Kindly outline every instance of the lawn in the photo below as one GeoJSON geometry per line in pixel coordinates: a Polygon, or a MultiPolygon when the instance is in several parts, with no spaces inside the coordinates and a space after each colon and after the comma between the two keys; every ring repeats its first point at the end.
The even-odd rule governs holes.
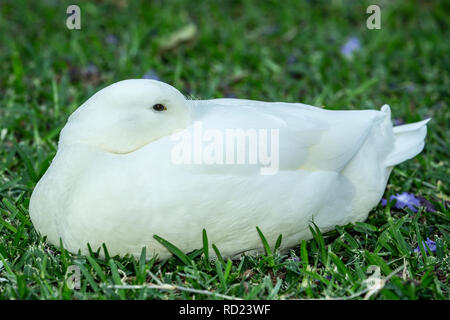
{"type": "Polygon", "coordinates": [[[68,1],[44,1],[2,0],[0,8],[0,299],[306,299],[315,298],[364,299],[449,299],[450,247],[449,209],[449,72],[450,6],[448,1],[201,1],[86,1],[78,3],[81,9],[81,30],[69,30],[66,25],[68,1]],[[28,209],[31,192],[56,152],[59,133],[71,112],[100,88],[119,80],[144,77],[161,79],[193,98],[235,97],[272,101],[301,102],[331,109],[378,109],[385,103],[390,105],[396,123],[412,122],[431,117],[425,149],[419,156],[396,167],[392,172],[384,198],[403,192],[414,194],[422,202],[420,208],[394,208],[392,203],[374,208],[365,222],[344,226],[326,234],[314,233],[314,239],[300,243],[286,256],[270,249],[260,258],[246,257],[237,261],[208,261],[201,249],[187,256],[179,254],[164,263],[142,254],[142,259],[110,257],[105,249],[106,259],[99,258],[98,251],[86,256],[69,253],[61,247],[49,246],[31,225],[28,209]],[[381,30],[366,28],[367,6],[375,3],[381,7],[381,30]],[[70,288],[67,272],[72,266],[79,267],[81,277],[80,288],[70,288]],[[378,273],[383,280],[377,290],[370,291],[370,278],[378,273]],[[415,250],[427,237],[429,246],[415,250]]]}

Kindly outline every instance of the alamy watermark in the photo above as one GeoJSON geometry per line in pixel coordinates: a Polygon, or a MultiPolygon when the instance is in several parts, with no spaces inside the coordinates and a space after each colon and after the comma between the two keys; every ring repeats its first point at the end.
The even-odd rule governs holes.
{"type": "Polygon", "coordinates": [[[373,29],[381,29],[381,10],[379,6],[377,5],[371,5],[367,7],[366,12],[366,13],[371,15],[366,19],[366,25],[368,29],[372,30],[373,29]]]}
{"type": "Polygon", "coordinates": [[[279,129],[245,129],[237,128],[221,129],[210,128],[204,129],[201,121],[194,122],[192,131],[185,130],[174,133],[171,137],[172,141],[177,142],[171,152],[171,159],[174,164],[235,165],[242,165],[246,164],[253,165],[260,165],[260,175],[272,175],[277,173],[279,168],[279,129]]]}
{"type": "Polygon", "coordinates": [[[69,30],[75,30],[73,29],[80,30],[81,28],[81,11],[79,6],[75,5],[70,5],[69,7],[68,5],[66,12],[68,16],[66,20],[66,25],[69,30]]]}
{"type": "Polygon", "coordinates": [[[71,290],[75,290],[73,289],[79,290],[81,286],[81,276],[80,267],[75,265],[70,265],[67,269],[65,276],[66,282],[65,280],[66,286],[71,290]]]}

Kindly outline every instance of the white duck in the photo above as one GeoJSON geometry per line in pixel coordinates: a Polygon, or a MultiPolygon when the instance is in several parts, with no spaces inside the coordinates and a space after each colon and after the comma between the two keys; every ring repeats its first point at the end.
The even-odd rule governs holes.
{"type": "Polygon", "coordinates": [[[71,115],[61,134],[57,153],[49,168],[34,190],[30,201],[30,215],[35,228],[52,243],[58,246],[61,238],[65,248],[73,252],[88,253],[87,242],[95,250],[105,243],[111,255],[140,255],[142,248],[164,260],[171,255],[152,235],[158,235],[173,243],[186,253],[202,246],[202,228],[206,229],[211,243],[215,243],[224,256],[232,256],[245,251],[262,252],[263,246],[255,227],[259,227],[272,246],[280,234],[284,236],[281,249],[291,248],[302,240],[311,238],[309,227],[312,221],[324,232],[337,226],[366,219],[370,210],[380,202],[393,166],[413,157],[423,150],[427,120],[392,128],[389,106],[385,105],[380,111],[332,111],[297,103],[265,102],[235,99],[187,100],[178,90],[167,84],[152,80],[125,80],[106,87],[89,99],[71,115]],[[239,128],[246,130],[268,129],[278,133],[279,145],[271,144],[272,153],[278,152],[279,162],[271,173],[261,171],[269,166],[260,163],[229,164],[174,161],[174,150],[180,146],[180,136],[189,132],[194,136],[200,124],[203,130],[215,129],[209,140],[228,129],[239,128]]]}

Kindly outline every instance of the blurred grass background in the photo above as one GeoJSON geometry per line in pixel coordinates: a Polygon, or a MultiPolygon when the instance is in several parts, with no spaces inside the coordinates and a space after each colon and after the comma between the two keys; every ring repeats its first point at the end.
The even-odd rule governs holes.
{"type": "Polygon", "coordinates": [[[117,283],[116,263],[120,271],[140,285],[148,280],[142,270],[153,270],[164,281],[246,298],[314,298],[350,296],[363,287],[364,271],[370,263],[383,266],[384,275],[408,260],[408,277],[395,277],[377,297],[405,299],[426,298],[447,299],[448,295],[449,258],[448,254],[449,148],[449,23],[450,1],[216,1],[51,1],[2,0],[0,4],[0,255],[0,298],[203,298],[211,296],[185,292],[127,291],[108,289],[99,283],[117,283]],[[56,151],[58,135],[69,114],[100,88],[119,80],[143,77],[157,78],[176,87],[185,94],[197,99],[232,97],[274,101],[301,102],[332,109],[378,109],[385,103],[390,104],[395,123],[411,122],[431,117],[425,151],[420,156],[397,167],[392,174],[386,195],[407,190],[424,197],[436,208],[435,212],[422,212],[418,215],[391,213],[390,209],[375,208],[366,222],[376,229],[359,229],[351,226],[326,238],[325,244],[333,258],[328,260],[319,254],[320,242],[308,241],[310,263],[292,266],[285,257],[279,257],[275,266],[263,259],[250,258],[230,267],[228,279],[219,278],[217,266],[196,259],[197,267],[183,266],[176,258],[162,264],[137,262],[130,258],[102,262],[92,256],[99,269],[90,260],[48,247],[32,228],[27,211],[31,191],[48,166],[56,151]],[[428,236],[436,240],[442,254],[427,258],[405,252],[404,241],[413,247],[428,236]],[[72,263],[84,266],[83,275],[88,281],[81,291],[70,290],[64,283],[65,270],[72,263]],[[366,7],[375,3],[381,7],[381,30],[366,29],[366,7]],[[68,30],[66,9],[72,3],[81,7],[81,30],[68,30]],[[349,41],[354,44],[353,52],[348,54],[345,48],[349,41]],[[344,264],[329,265],[337,256],[344,264]],[[244,270],[254,273],[251,278],[243,276],[244,270]],[[332,273],[337,267],[344,277],[332,273]],[[380,243],[381,234],[386,234],[387,240],[380,243]],[[282,279],[279,288],[276,279],[282,279]]]}

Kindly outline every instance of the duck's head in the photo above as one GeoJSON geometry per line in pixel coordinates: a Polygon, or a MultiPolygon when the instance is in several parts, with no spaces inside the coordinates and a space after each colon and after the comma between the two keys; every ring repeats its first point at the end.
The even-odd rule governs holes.
{"type": "Polygon", "coordinates": [[[169,135],[178,129],[186,128],[190,121],[190,114],[187,100],[177,89],[165,83],[159,81],[143,79],[134,79],[117,82],[99,91],[82,105],[70,116],[66,125],[61,132],[60,145],[85,144],[107,152],[123,154],[131,152],[162,137],[169,135]]]}

